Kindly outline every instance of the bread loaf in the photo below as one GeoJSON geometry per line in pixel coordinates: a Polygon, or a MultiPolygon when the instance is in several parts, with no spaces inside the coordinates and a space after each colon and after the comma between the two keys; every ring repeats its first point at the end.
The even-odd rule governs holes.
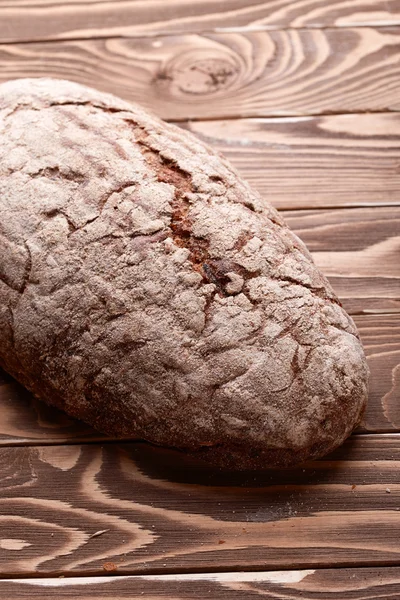
{"type": "Polygon", "coordinates": [[[325,277],[317,269],[304,244],[289,230],[278,213],[255,193],[224,158],[189,133],[164,122],[125,101],[67,81],[25,79],[0,85],[0,365],[37,396],[112,436],[132,436],[195,453],[212,462],[234,468],[265,468],[290,465],[327,453],[343,442],[360,420],[366,402],[368,369],[354,323],[342,308],[325,277]]]}

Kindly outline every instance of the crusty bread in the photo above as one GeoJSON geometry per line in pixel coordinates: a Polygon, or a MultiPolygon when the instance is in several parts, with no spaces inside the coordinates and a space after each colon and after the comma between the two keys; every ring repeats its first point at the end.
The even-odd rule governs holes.
{"type": "Polygon", "coordinates": [[[117,98],[64,80],[15,80],[0,86],[0,365],[42,399],[112,435],[133,436],[197,453],[213,462],[235,468],[286,466],[325,454],[343,442],[359,421],[366,403],[368,370],[354,323],[343,310],[325,277],[317,270],[304,244],[289,230],[275,210],[250,189],[228,162],[197,138],[117,98]]]}

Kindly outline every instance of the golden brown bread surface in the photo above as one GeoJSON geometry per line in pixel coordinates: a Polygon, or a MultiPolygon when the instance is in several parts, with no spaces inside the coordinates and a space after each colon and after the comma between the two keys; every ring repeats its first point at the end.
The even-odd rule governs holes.
{"type": "Polygon", "coordinates": [[[109,434],[136,437],[198,453],[216,463],[237,468],[289,465],[328,453],[348,436],[359,421],[366,402],[368,369],[354,324],[341,307],[325,277],[316,268],[305,246],[286,226],[277,212],[249,188],[225,159],[185,131],[164,123],[137,106],[70,82],[45,79],[12,81],[0,86],[0,365],[38,396],[109,434]]]}

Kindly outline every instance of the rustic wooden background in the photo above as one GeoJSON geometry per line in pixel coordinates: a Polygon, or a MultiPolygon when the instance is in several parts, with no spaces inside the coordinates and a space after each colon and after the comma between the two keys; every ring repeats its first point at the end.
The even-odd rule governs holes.
{"type": "Polygon", "coordinates": [[[175,452],[154,448],[138,441],[114,442],[36,401],[7,375],[0,372],[0,598],[165,599],[211,598],[242,599],[400,599],[400,0],[346,0],[69,0],[0,0],[0,81],[33,75],[69,78],[142,103],[166,119],[188,129],[224,152],[262,195],[284,212],[290,226],[303,238],[359,327],[371,370],[370,402],[363,425],[342,448],[323,460],[281,473],[229,473],[215,470],[175,452]]]}

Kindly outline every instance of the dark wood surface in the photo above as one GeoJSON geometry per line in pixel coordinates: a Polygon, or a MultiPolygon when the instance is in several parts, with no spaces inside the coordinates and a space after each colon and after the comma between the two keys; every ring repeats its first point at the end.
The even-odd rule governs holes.
{"type": "Polygon", "coordinates": [[[44,598],[120,599],[263,598],[278,600],[400,599],[400,1],[338,0],[225,0],[109,0],[0,0],[0,81],[27,76],[65,77],[142,103],[161,116],[193,132],[224,153],[265,199],[281,209],[288,223],[306,243],[357,324],[371,371],[369,404],[362,424],[345,445],[324,459],[284,472],[224,472],[171,450],[153,447],[137,440],[112,440],[35,399],[5,373],[0,373],[0,599],[44,598]]]}
{"type": "Polygon", "coordinates": [[[205,572],[214,571],[288,569],[362,565],[367,566],[398,565],[400,556],[400,483],[399,478],[400,434],[355,435],[329,457],[294,470],[235,473],[222,472],[175,451],[157,448],[141,443],[0,448],[0,493],[2,549],[0,553],[0,575],[18,576],[75,574],[81,576],[103,574],[107,572],[146,574],[205,572]]]}

